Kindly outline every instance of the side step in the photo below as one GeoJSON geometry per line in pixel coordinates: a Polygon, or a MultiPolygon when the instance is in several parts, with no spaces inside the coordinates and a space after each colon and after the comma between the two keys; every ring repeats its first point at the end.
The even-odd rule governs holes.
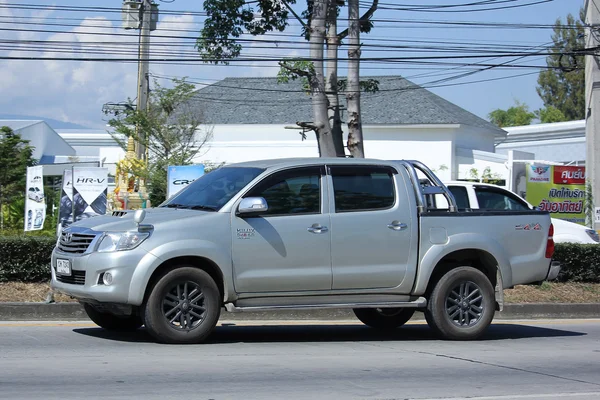
{"type": "Polygon", "coordinates": [[[427,306],[427,301],[424,297],[420,297],[413,301],[409,301],[366,303],[337,303],[323,304],[301,305],[279,305],[257,306],[247,306],[237,307],[232,303],[225,304],[225,307],[228,312],[247,312],[279,310],[303,310],[326,309],[338,308],[342,309],[355,308],[423,308],[427,306]]]}

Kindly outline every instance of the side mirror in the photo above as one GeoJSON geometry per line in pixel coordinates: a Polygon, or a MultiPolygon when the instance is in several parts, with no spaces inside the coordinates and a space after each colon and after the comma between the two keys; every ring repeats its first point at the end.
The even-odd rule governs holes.
{"type": "Polygon", "coordinates": [[[145,210],[141,209],[139,209],[135,211],[134,216],[134,222],[138,225],[142,223],[145,218],[146,214],[145,210]]]}
{"type": "Polygon", "coordinates": [[[237,215],[244,216],[258,215],[258,214],[266,212],[268,209],[268,205],[265,199],[261,197],[250,197],[242,199],[240,203],[238,208],[237,215]]]}

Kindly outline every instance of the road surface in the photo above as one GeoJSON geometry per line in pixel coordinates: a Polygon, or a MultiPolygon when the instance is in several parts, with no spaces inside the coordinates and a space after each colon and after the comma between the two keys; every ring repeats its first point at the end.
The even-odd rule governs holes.
{"type": "Polygon", "coordinates": [[[536,400],[559,399],[579,400],[600,399],[600,320],[497,321],[482,340],[474,342],[448,342],[435,339],[425,324],[413,323],[392,332],[382,333],[353,322],[239,322],[219,326],[206,345],[162,345],[154,343],[144,330],[129,334],[109,333],[87,322],[0,322],[0,399],[7,399],[246,399],[407,399],[536,400]]]}

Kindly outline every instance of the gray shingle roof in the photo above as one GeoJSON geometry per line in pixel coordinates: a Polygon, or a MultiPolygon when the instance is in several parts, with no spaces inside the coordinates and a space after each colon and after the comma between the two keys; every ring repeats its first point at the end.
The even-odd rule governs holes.
{"type": "MultiPolygon", "coordinates": [[[[298,80],[283,84],[277,83],[277,78],[228,78],[198,90],[192,100],[194,107],[202,111],[204,119],[208,124],[294,124],[298,121],[312,121],[312,113],[310,96],[302,90],[302,82],[298,80]]],[[[361,111],[364,125],[448,124],[463,124],[487,130],[495,134],[505,134],[505,132],[487,121],[417,85],[399,76],[377,76],[372,78],[379,81],[379,91],[375,93],[361,93],[361,111]]],[[[345,96],[340,96],[341,103],[345,105],[345,96]]]]}

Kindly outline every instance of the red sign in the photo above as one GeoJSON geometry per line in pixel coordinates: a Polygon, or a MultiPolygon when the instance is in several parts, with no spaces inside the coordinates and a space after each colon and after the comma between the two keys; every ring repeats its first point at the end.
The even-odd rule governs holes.
{"type": "Polygon", "coordinates": [[[585,167],[565,166],[554,166],[554,173],[553,180],[554,184],[573,185],[585,185],[585,167]]]}

